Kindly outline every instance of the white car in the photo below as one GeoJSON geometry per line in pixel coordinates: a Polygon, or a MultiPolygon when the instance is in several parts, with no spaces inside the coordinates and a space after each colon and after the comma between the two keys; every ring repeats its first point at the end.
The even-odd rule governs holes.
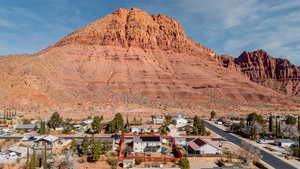
{"type": "Polygon", "coordinates": [[[264,139],[257,139],[256,142],[260,144],[267,144],[266,140],[264,139]]]}

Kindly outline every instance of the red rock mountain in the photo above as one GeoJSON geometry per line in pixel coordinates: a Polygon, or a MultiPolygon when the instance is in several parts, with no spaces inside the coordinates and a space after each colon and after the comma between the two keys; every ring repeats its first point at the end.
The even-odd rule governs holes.
{"type": "Polygon", "coordinates": [[[290,96],[298,96],[300,89],[300,67],[290,63],[287,59],[275,58],[269,55],[266,51],[262,50],[258,50],[253,52],[243,52],[238,58],[234,58],[229,56],[222,55],[218,57],[224,67],[230,68],[234,68],[244,73],[250,80],[263,85],[290,96]]]}
{"type": "Polygon", "coordinates": [[[53,45],[35,54],[29,55],[13,55],[0,57],[0,103],[4,105],[14,104],[22,107],[34,105],[51,106],[63,105],[68,106],[90,103],[103,103],[103,97],[114,95],[131,95],[149,98],[166,100],[173,103],[192,102],[203,107],[210,105],[227,107],[245,104],[259,105],[267,103],[274,104],[294,104],[294,100],[286,99],[286,94],[298,95],[299,86],[296,80],[299,76],[299,68],[282,59],[275,59],[269,56],[264,51],[259,51],[251,53],[245,52],[238,58],[216,54],[213,50],[207,48],[188,38],[178,22],[164,15],[150,15],[139,9],[118,9],[112,13],[87,25],[68,35],[53,45]]]}

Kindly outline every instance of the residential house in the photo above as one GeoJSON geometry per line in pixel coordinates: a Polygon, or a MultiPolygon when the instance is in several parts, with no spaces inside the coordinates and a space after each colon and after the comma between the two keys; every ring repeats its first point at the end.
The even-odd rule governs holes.
{"type": "Polygon", "coordinates": [[[45,147],[45,145],[48,150],[52,150],[55,146],[56,142],[60,139],[59,138],[55,136],[50,135],[48,136],[43,136],[39,138],[35,141],[35,145],[34,148],[39,150],[43,150],[45,147]]]}
{"type": "Polygon", "coordinates": [[[160,115],[155,115],[157,116],[152,116],[152,120],[153,124],[163,124],[165,119],[164,120],[164,116],[160,115]]]}
{"type": "Polygon", "coordinates": [[[0,153],[0,164],[15,163],[17,163],[19,160],[20,159],[16,153],[12,152],[10,153],[0,153]]]}
{"type": "Polygon", "coordinates": [[[15,153],[19,158],[23,158],[27,156],[27,153],[29,153],[32,151],[29,149],[26,148],[28,147],[10,147],[8,150],[9,153],[15,153]]]}
{"type": "Polygon", "coordinates": [[[15,124],[15,129],[18,130],[22,130],[26,132],[30,132],[35,130],[36,129],[36,125],[34,124],[17,124],[16,126],[15,124]]]}
{"type": "Polygon", "coordinates": [[[133,140],[133,148],[134,152],[161,152],[162,144],[162,142],[161,137],[157,136],[135,136],[133,140]]]}
{"type": "Polygon", "coordinates": [[[178,137],[179,135],[178,130],[175,125],[171,124],[169,125],[168,126],[169,130],[168,135],[174,137],[178,137]]]}
{"type": "Polygon", "coordinates": [[[182,127],[186,125],[187,125],[188,121],[180,115],[179,115],[175,118],[176,122],[176,128],[182,127]]]}
{"type": "Polygon", "coordinates": [[[88,120],[84,120],[83,123],[86,125],[90,125],[93,121],[93,119],[86,119],[88,120]]]}
{"type": "Polygon", "coordinates": [[[199,154],[203,155],[212,154],[222,154],[222,151],[218,148],[208,143],[202,139],[201,138],[197,138],[187,143],[189,152],[193,154],[199,154]]]}

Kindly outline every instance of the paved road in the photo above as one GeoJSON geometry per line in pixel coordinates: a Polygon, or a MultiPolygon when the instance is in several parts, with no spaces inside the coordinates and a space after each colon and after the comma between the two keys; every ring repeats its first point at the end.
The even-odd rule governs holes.
{"type": "MultiPolygon", "coordinates": [[[[296,168],[285,162],[275,156],[274,156],[263,150],[259,149],[261,153],[262,157],[262,160],[267,163],[271,166],[277,169],[296,169],[296,168]]],[[[204,122],[207,128],[215,132],[221,136],[225,138],[229,141],[239,146],[242,146],[242,140],[239,138],[226,132],[211,124],[205,121],[204,122]]],[[[250,144],[248,144],[254,147],[256,147],[250,144]]]]}

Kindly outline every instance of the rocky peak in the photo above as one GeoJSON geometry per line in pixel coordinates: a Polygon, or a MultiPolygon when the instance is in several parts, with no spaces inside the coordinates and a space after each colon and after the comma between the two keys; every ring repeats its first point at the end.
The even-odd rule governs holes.
{"type": "Polygon", "coordinates": [[[54,47],[61,47],[67,45],[89,45],[112,46],[119,46],[124,48],[135,47],[145,49],[152,49],[171,50],[177,52],[185,52],[205,49],[212,53],[213,52],[189,39],[185,34],[179,23],[173,19],[160,14],[156,15],[150,15],[141,9],[133,8],[129,10],[125,9],[118,9],[112,12],[113,13],[91,23],[68,35],[54,45],[54,47]]]}

